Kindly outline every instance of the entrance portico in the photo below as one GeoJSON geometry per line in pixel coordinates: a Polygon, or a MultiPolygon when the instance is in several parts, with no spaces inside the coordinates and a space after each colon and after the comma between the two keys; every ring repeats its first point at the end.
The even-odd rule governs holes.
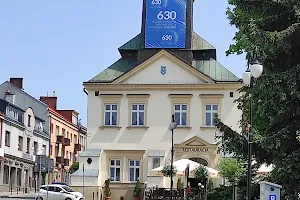
{"type": "Polygon", "coordinates": [[[214,168],[215,168],[217,160],[219,159],[219,155],[217,149],[217,145],[215,144],[211,144],[209,143],[197,136],[195,136],[191,138],[180,144],[175,144],[175,160],[185,159],[189,159],[202,164],[209,167],[214,168]]]}

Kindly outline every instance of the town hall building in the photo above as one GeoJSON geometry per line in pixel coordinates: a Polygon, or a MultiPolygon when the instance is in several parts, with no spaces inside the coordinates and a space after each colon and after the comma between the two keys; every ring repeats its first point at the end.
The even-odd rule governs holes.
{"type": "Polygon", "coordinates": [[[118,48],[121,58],[90,80],[83,83],[88,95],[88,122],[87,131],[88,149],[79,156],[80,169],[71,176],[72,185],[81,186],[83,173],[85,174],[85,185],[91,185],[103,186],[106,179],[111,178],[111,199],[118,199],[122,196],[132,198],[132,191],[137,180],[144,183],[150,170],[170,162],[171,152],[171,133],[168,129],[173,113],[178,126],[174,131],[174,143],[175,148],[174,161],[185,158],[201,163],[215,169],[221,156],[218,152],[215,136],[218,132],[213,120],[216,115],[226,124],[235,130],[239,129],[238,121],[242,115],[234,101],[239,95],[237,89],[241,87],[240,79],[229,71],[216,60],[216,49],[209,43],[194,32],[192,26],[192,18],[193,0],[174,1],[158,1],[144,0],[143,9],[142,29],[140,33],[122,46],[118,48]],[[166,11],[174,10],[173,14],[166,11]]]}

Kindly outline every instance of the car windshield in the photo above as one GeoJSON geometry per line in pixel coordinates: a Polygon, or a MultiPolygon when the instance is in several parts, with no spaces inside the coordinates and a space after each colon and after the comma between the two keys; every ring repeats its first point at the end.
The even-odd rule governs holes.
{"type": "Polygon", "coordinates": [[[71,188],[67,186],[62,186],[62,188],[68,192],[74,192],[76,191],[71,188]]]}

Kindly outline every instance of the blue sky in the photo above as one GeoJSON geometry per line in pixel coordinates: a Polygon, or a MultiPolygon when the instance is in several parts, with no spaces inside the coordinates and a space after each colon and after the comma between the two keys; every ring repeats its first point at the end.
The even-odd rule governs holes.
{"type": "MultiPolygon", "coordinates": [[[[123,0],[115,1],[93,0],[84,1],[80,0],[51,0],[46,1],[34,0],[9,0],[0,2],[0,79],[1,83],[12,77],[24,77],[24,89],[33,96],[38,98],[54,91],[58,97],[58,109],[74,109],[79,112],[83,123],[86,124],[86,113],[87,97],[83,92],[82,82],[88,80],[121,57],[116,49],[139,33],[141,28],[141,18],[142,0],[123,0]]],[[[226,9],[228,5],[227,0],[195,0],[194,7],[194,31],[217,48],[217,60],[239,77],[245,69],[245,56],[232,55],[226,58],[225,52],[231,43],[236,29],[230,26],[225,14],[226,9]]]]}

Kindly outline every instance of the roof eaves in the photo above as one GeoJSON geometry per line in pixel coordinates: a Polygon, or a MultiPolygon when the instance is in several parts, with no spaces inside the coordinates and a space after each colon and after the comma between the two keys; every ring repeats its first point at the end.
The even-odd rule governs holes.
{"type": "Polygon", "coordinates": [[[6,82],[20,92],[33,99],[41,104],[42,104],[47,107],[47,106],[48,105],[43,102],[37,99],[29,94],[23,90],[19,88],[14,85],[9,81],[6,81],[6,82]]]}

